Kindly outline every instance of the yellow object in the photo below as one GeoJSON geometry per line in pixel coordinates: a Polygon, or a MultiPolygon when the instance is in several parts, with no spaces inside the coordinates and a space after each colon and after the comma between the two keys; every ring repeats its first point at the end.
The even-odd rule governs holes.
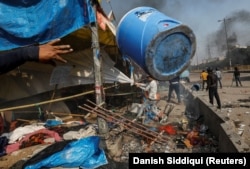
{"type": "MultiPolygon", "coordinates": [[[[104,44],[110,46],[116,46],[115,37],[109,29],[108,29],[105,31],[104,31],[100,29],[98,29],[99,39],[99,43],[104,44]]],[[[91,30],[91,29],[87,27],[85,27],[83,28],[78,30],[72,33],[71,35],[73,35],[85,40],[90,41],[91,41],[91,35],[92,37],[91,30]]]]}

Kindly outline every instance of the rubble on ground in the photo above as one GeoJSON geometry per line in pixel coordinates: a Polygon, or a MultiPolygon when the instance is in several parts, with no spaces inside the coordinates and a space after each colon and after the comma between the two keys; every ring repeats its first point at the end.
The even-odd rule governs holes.
{"type": "MultiPolygon", "coordinates": [[[[32,121],[32,125],[39,125],[44,127],[43,129],[49,130],[57,133],[63,141],[92,137],[90,136],[99,136],[101,139],[100,148],[104,150],[109,163],[98,168],[111,168],[119,164],[124,164],[125,169],[127,166],[129,153],[146,153],[150,152],[161,153],[186,153],[199,152],[204,153],[213,152],[217,152],[217,142],[215,137],[209,132],[209,128],[201,121],[187,118],[184,111],[178,121],[172,121],[167,118],[163,121],[153,119],[149,117],[145,117],[136,121],[134,121],[136,115],[134,112],[130,112],[127,107],[117,110],[110,110],[102,108],[92,104],[93,105],[84,105],[89,109],[90,115],[71,116],[71,118],[64,118],[67,120],[61,120],[60,116],[53,115],[55,119],[50,119],[43,123],[32,121]],[[98,117],[105,118],[108,124],[109,128],[108,134],[105,136],[99,135],[97,121],[98,117]],[[85,119],[81,117],[88,117],[85,119]]],[[[39,137],[34,137],[35,142],[31,143],[22,144],[18,150],[2,156],[0,160],[5,162],[5,167],[8,163],[8,169],[22,161],[23,163],[40,151],[30,150],[34,152],[32,154],[21,156],[20,151],[26,151],[29,145],[32,147],[42,145],[48,146],[57,142],[61,139],[50,136],[40,134],[39,137]],[[15,154],[19,154],[18,158],[15,154]]],[[[12,132],[20,128],[31,124],[30,123],[13,121],[12,132]]],[[[171,107],[172,103],[165,105],[165,117],[171,113],[170,111],[175,111],[171,107]]],[[[20,141],[24,137],[20,137],[16,142],[20,141]]]]}

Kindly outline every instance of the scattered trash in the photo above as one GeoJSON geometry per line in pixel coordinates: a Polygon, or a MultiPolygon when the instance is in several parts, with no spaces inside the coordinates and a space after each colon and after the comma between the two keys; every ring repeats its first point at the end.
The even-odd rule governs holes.
{"type": "Polygon", "coordinates": [[[50,127],[58,126],[59,125],[63,124],[62,120],[56,119],[47,119],[45,125],[45,126],[50,127]]]}
{"type": "Polygon", "coordinates": [[[193,84],[193,86],[191,88],[192,91],[199,91],[200,89],[200,84],[198,83],[197,83],[193,84]]]}

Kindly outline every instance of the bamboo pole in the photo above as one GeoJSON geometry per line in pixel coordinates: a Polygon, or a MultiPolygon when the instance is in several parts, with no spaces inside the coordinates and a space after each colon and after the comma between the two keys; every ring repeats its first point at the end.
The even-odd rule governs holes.
{"type": "MultiPolygon", "coordinates": [[[[96,114],[106,120],[110,121],[123,127],[125,127],[125,129],[131,131],[135,133],[151,140],[152,141],[151,146],[154,142],[165,143],[169,140],[168,139],[167,137],[163,135],[163,132],[159,133],[154,131],[152,131],[145,127],[145,126],[130,120],[118,114],[114,113],[111,111],[97,105],[89,100],[86,100],[95,106],[95,110],[96,114]],[[98,106],[99,110],[97,109],[96,109],[98,106]]],[[[93,111],[93,109],[91,106],[84,104],[85,108],[81,106],[78,107],[80,108],[87,111],[93,111]]]]}
{"type": "MultiPolygon", "coordinates": [[[[125,129],[134,133],[138,135],[140,135],[152,141],[153,142],[152,145],[155,142],[162,144],[166,143],[166,140],[162,138],[158,137],[158,135],[155,135],[149,132],[149,130],[144,130],[134,127],[131,123],[127,123],[122,119],[116,119],[116,118],[112,116],[108,116],[107,114],[103,113],[101,113],[97,110],[95,110],[98,115],[99,116],[107,121],[111,121],[111,122],[121,126],[125,128],[125,129]],[[157,136],[157,140],[156,138],[157,136]]],[[[85,105],[86,106],[89,108],[81,107],[82,106],[78,107],[84,110],[89,111],[93,110],[89,106],[85,105]]]]}
{"type": "MultiPolygon", "coordinates": [[[[27,108],[34,107],[47,104],[56,102],[68,100],[74,98],[79,97],[89,94],[96,92],[94,90],[90,90],[92,91],[88,91],[83,93],[78,94],[65,97],[58,98],[53,100],[49,100],[41,102],[34,103],[20,106],[17,106],[5,108],[0,109],[0,112],[9,111],[14,110],[27,108]]],[[[105,90],[116,86],[114,85],[110,86],[103,89],[105,90]]]]}

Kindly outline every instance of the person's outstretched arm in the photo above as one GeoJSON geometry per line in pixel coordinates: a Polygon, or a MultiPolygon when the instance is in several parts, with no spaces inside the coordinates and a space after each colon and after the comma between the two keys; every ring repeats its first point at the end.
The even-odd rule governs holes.
{"type": "Polygon", "coordinates": [[[73,51],[70,46],[71,45],[55,45],[56,43],[60,41],[60,39],[57,39],[42,45],[36,46],[30,46],[19,48],[12,50],[0,53],[0,74],[7,73],[7,72],[12,70],[28,61],[33,61],[37,62],[53,64],[53,60],[57,60],[66,63],[67,61],[63,59],[63,58],[58,55],[68,53],[72,51],[73,51]]]}
{"type": "Polygon", "coordinates": [[[39,47],[37,46],[28,46],[30,47],[25,47],[16,49],[9,51],[1,53],[0,54],[0,74],[6,73],[25,63],[27,61],[39,61],[39,57],[38,55],[39,51],[39,47]]]}

